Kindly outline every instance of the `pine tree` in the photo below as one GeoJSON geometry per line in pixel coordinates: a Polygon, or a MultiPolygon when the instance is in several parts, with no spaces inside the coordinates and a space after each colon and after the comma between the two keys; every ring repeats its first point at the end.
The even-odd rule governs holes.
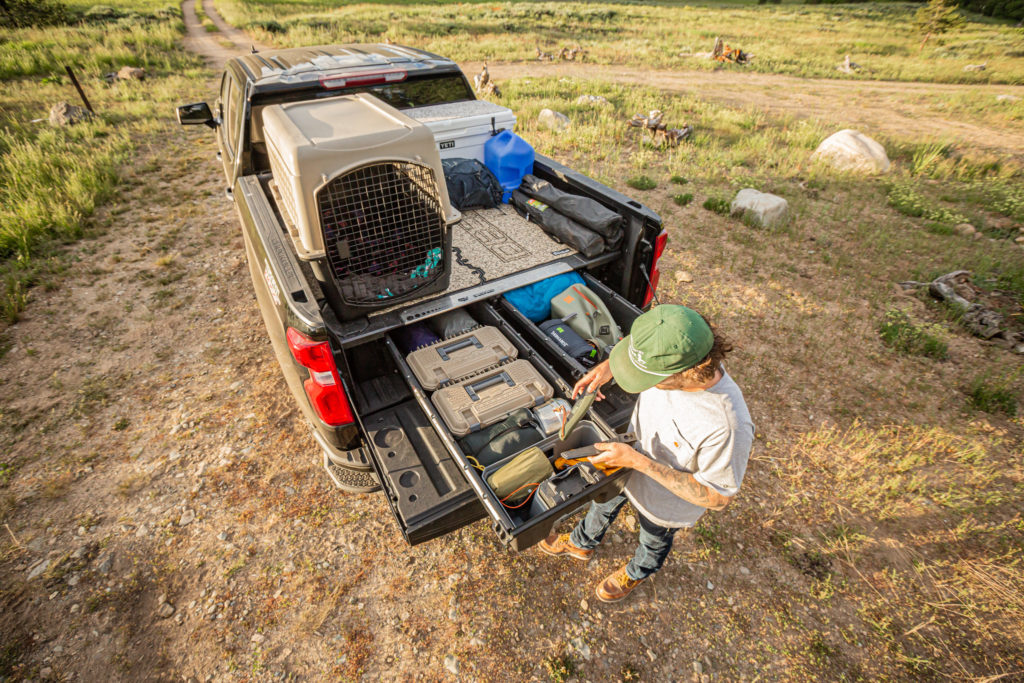
{"type": "Polygon", "coordinates": [[[919,8],[915,15],[915,26],[925,35],[918,50],[923,50],[924,45],[934,35],[938,35],[958,29],[967,21],[959,12],[956,5],[946,0],[929,0],[928,4],[919,8]]]}

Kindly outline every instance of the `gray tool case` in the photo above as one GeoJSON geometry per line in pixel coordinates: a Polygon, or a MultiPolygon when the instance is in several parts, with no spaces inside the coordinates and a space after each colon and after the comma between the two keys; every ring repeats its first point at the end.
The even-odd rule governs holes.
{"type": "Polygon", "coordinates": [[[516,409],[540,405],[553,397],[553,388],[527,360],[518,360],[496,367],[434,392],[431,401],[453,434],[463,436],[500,420],[516,409]]]}
{"type": "Polygon", "coordinates": [[[432,391],[443,385],[458,381],[478,373],[487,368],[516,358],[518,351],[495,327],[483,326],[423,348],[418,349],[407,355],[407,362],[424,389],[432,391]]]}

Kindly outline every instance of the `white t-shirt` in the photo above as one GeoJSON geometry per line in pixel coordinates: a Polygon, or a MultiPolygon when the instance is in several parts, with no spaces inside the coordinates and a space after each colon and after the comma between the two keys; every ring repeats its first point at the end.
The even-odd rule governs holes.
{"type": "MultiPolygon", "coordinates": [[[[637,449],[645,455],[676,470],[692,473],[697,481],[730,497],[738,493],[746,468],[753,441],[754,427],[740,389],[723,369],[721,379],[709,389],[693,392],[652,388],[640,393],[632,418],[630,429],[636,432],[639,442],[637,449]]],[[[692,527],[699,519],[706,509],[682,499],[645,474],[633,472],[627,480],[624,493],[641,514],[657,524],[672,528],[692,527]]]]}

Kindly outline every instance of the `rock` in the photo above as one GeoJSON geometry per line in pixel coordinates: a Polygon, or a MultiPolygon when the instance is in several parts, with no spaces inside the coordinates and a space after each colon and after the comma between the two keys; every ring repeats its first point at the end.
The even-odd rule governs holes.
{"type": "Polygon", "coordinates": [[[71,587],[77,586],[81,579],[81,575],[78,573],[73,573],[66,579],[66,583],[71,587]]]}
{"type": "Polygon", "coordinates": [[[117,73],[117,78],[120,80],[145,80],[145,71],[141,68],[129,66],[123,66],[117,73]]]}
{"type": "Polygon", "coordinates": [[[220,532],[217,537],[219,541],[226,541],[230,538],[228,532],[220,532]]]}
{"type": "Polygon", "coordinates": [[[452,654],[447,654],[444,659],[444,668],[454,675],[458,675],[459,671],[459,667],[458,660],[456,656],[452,654]]]}
{"type": "Polygon", "coordinates": [[[102,574],[105,575],[109,573],[112,567],[113,559],[113,555],[108,553],[108,554],[97,560],[97,571],[102,574]]]}
{"type": "Polygon", "coordinates": [[[609,106],[612,104],[605,97],[592,95],[582,95],[577,98],[576,103],[577,105],[598,106],[609,106]]]}
{"type": "Polygon", "coordinates": [[[477,637],[472,637],[469,642],[470,646],[477,647],[482,646],[485,644],[483,640],[477,637]]]}
{"type": "Polygon", "coordinates": [[[252,643],[260,644],[264,642],[266,638],[263,634],[257,633],[250,638],[252,643]]]}
{"type": "Polygon", "coordinates": [[[146,524],[142,524],[135,530],[135,536],[141,538],[148,536],[148,529],[146,524]]]}
{"type": "Polygon", "coordinates": [[[585,612],[589,609],[589,604],[586,598],[582,598],[580,604],[581,610],[585,612]]]}
{"type": "Polygon", "coordinates": [[[171,617],[174,613],[176,609],[169,603],[165,602],[159,606],[157,610],[157,615],[159,618],[164,619],[171,617]]]}
{"type": "Polygon", "coordinates": [[[573,650],[579,654],[583,659],[589,661],[591,657],[591,650],[585,641],[581,638],[577,637],[570,640],[570,644],[573,650]]]}
{"type": "Polygon", "coordinates": [[[92,114],[84,108],[72,105],[66,102],[59,102],[50,108],[49,117],[49,122],[51,126],[60,127],[72,125],[94,118],[92,114]]]}
{"type": "Polygon", "coordinates": [[[987,70],[987,63],[983,63],[981,64],[970,64],[963,67],[963,72],[979,72],[987,70]]]}
{"type": "Polygon", "coordinates": [[[195,512],[189,509],[186,509],[181,516],[178,521],[178,526],[185,526],[191,523],[195,520],[196,516],[195,512]]]}
{"type": "Polygon", "coordinates": [[[42,668],[39,672],[40,678],[44,679],[48,679],[52,676],[53,672],[52,668],[47,666],[42,668]]]}
{"type": "Polygon", "coordinates": [[[561,113],[546,108],[540,111],[538,118],[538,122],[543,126],[551,130],[557,131],[561,131],[567,128],[570,122],[568,117],[561,113]]]}
{"type": "Polygon", "coordinates": [[[1007,94],[1001,94],[996,96],[996,101],[1003,102],[1017,102],[1022,99],[1018,96],[1007,94]]]}
{"type": "Polygon", "coordinates": [[[682,283],[689,283],[693,282],[693,278],[689,271],[681,270],[677,271],[675,277],[677,282],[682,283]]]}
{"type": "Polygon", "coordinates": [[[703,663],[697,660],[693,660],[692,667],[694,673],[698,675],[702,674],[704,671],[703,663]]]}
{"type": "Polygon", "coordinates": [[[706,584],[706,588],[710,591],[714,589],[714,585],[709,579],[706,584]]]}
{"type": "Polygon", "coordinates": [[[1015,242],[1019,244],[1024,244],[1024,235],[1015,238],[1015,242]]]}
{"type": "Polygon", "coordinates": [[[158,596],[157,603],[159,606],[168,602],[167,596],[166,594],[162,594],[158,596]]]}
{"type": "Polygon", "coordinates": [[[959,234],[965,236],[969,236],[973,235],[977,231],[972,224],[966,223],[961,223],[954,226],[954,231],[959,234]]]}
{"type": "Polygon", "coordinates": [[[825,160],[838,170],[871,174],[888,172],[890,165],[885,149],[876,141],[858,131],[850,129],[844,129],[826,138],[818,147],[812,157],[825,160]]]}
{"type": "Polygon", "coordinates": [[[636,517],[630,514],[626,516],[624,521],[626,526],[629,531],[634,532],[637,530],[637,522],[636,517]]]}
{"type": "Polygon", "coordinates": [[[744,566],[740,566],[739,572],[743,575],[750,575],[750,570],[744,566]]]}
{"type": "Polygon", "coordinates": [[[29,571],[27,578],[30,581],[41,575],[47,570],[50,565],[50,559],[45,559],[33,566],[29,571]]]}
{"type": "Polygon", "coordinates": [[[768,227],[783,223],[787,220],[789,214],[788,203],[785,199],[769,193],[764,193],[751,188],[746,188],[739,191],[731,203],[730,212],[732,216],[742,216],[754,224],[763,227],[768,227]]]}

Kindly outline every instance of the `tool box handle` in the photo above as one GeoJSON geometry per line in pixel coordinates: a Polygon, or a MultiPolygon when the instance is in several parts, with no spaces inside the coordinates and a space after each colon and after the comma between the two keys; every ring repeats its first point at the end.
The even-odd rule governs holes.
{"type": "Polygon", "coordinates": [[[507,372],[502,372],[495,375],[464,386],[467,393],[473,402],[481,400],[477,392],[494,385],[504,383],[510,387],[516,387],[515,383],[507,372]]]}
{"type": "Polygon", "coordinates": [[[474,334],[466,339],[437,347],[437,351],[443,362],[450,360],[449,354],[455,351],[472,346],[479,348],[483,348],[482,344],[474,334]]]}

